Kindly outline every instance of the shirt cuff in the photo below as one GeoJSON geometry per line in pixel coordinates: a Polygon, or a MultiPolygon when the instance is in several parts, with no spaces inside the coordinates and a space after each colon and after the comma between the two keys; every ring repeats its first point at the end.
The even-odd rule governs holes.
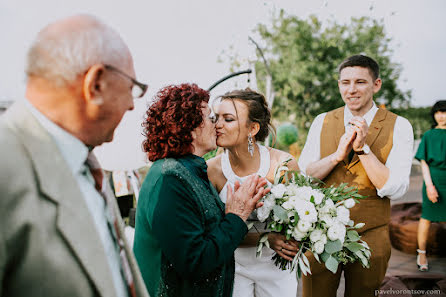
{"type": "Polygon", "coordinates": [[[389,177],[387,181],[384,186],[380,189],[377,189],[377,195],[382,198],[387,197],[392,200],[396,200],[400,198],[407,192],[409,185],[409,176],[405,177],[397,174],[394,174],[391,170],[389,173],[389,177]]]}

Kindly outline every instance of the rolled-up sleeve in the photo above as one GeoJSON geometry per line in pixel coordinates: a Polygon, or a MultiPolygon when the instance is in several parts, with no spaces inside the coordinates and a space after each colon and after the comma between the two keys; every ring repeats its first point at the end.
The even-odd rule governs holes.
{"type": "Polygon", "coordinates": [[[393,145],[388,157],[385,165],[389,170],[389,177],[386,183],[381,189],[377,189],[378,196],[383,197],[387,197],[393,200],[400,198],[407,192],[409,185],[410,175],[413,157],[413,148],[414,142],[412,126],[408,120],[402,117],[398,116],[395,124],[393,136],[393,145]]]}

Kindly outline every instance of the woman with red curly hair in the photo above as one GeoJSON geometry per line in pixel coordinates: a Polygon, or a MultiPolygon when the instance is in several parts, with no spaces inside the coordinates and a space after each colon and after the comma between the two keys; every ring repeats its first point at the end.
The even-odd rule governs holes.
{"type": "Polygon", "coordinates": [[[241,186],[237,184],[228,188],[226,207],[221,201],[215,189],[210,183],[207,176],[207,166],[202,156],[206,153],[216,148],[216,136],[215,127],[208,104],[209,96],[208,92],[193,84],[163,87],[157,94],[154,103],[149,107],[143,124],[145,139],[143,147],[150,161],[154,162],[141,188],[137,209],[134,248],[134,252],[147,287],[151,296],[208,296],[227,297],[232,296],[234,273],[234,251],[243,239],[247,231],[245,222],[252,211],[256,208],[258,200],[270,190],[262,188],[266,185],[266,180],[253,175],[241,186]]]}

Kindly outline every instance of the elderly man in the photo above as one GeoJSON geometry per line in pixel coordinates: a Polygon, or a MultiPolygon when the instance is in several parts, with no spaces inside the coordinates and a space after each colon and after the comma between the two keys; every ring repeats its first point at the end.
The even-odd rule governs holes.
{"type": "Polygon", "coordinates": [[[144,95],[147,86],[136,81],[131,54],[119,35],[111,28],[91,16],[79,15],[50,24],[39,33],[28,54],[26,100],[13,104],[2,117],[0,123],[0,163],[2,167],[0,179],[0,283],[0,296],[31,296],[35,297],[86,296],[148,296],[134,257],[123,236],[123,225],[114,199],[106,183],[102,187],[103,174],[91,152],[93,147],[112,140],[115,129],[126,111],[134,109],[133,99],[144,95]]]}

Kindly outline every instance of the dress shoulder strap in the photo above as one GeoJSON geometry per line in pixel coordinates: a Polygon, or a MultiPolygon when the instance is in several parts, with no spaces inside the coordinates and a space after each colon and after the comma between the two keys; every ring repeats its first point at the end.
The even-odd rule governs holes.
{"type": "MultiPolygon", "coordinates": [[[[240,177],[235,174],[230,163],[228,150],[226,150],[222,155],[221,160],[221,164],[222,172],[229,183],[234,184],[236,180],[242,181],[247,177],[240,177]]],[[[257,174],[265,178],[268,173],[270,168],[270,154],[269,149],[262,145],[257,144],[260,154],[260,165],[258,171],[257,169],[257,174]]]]}

